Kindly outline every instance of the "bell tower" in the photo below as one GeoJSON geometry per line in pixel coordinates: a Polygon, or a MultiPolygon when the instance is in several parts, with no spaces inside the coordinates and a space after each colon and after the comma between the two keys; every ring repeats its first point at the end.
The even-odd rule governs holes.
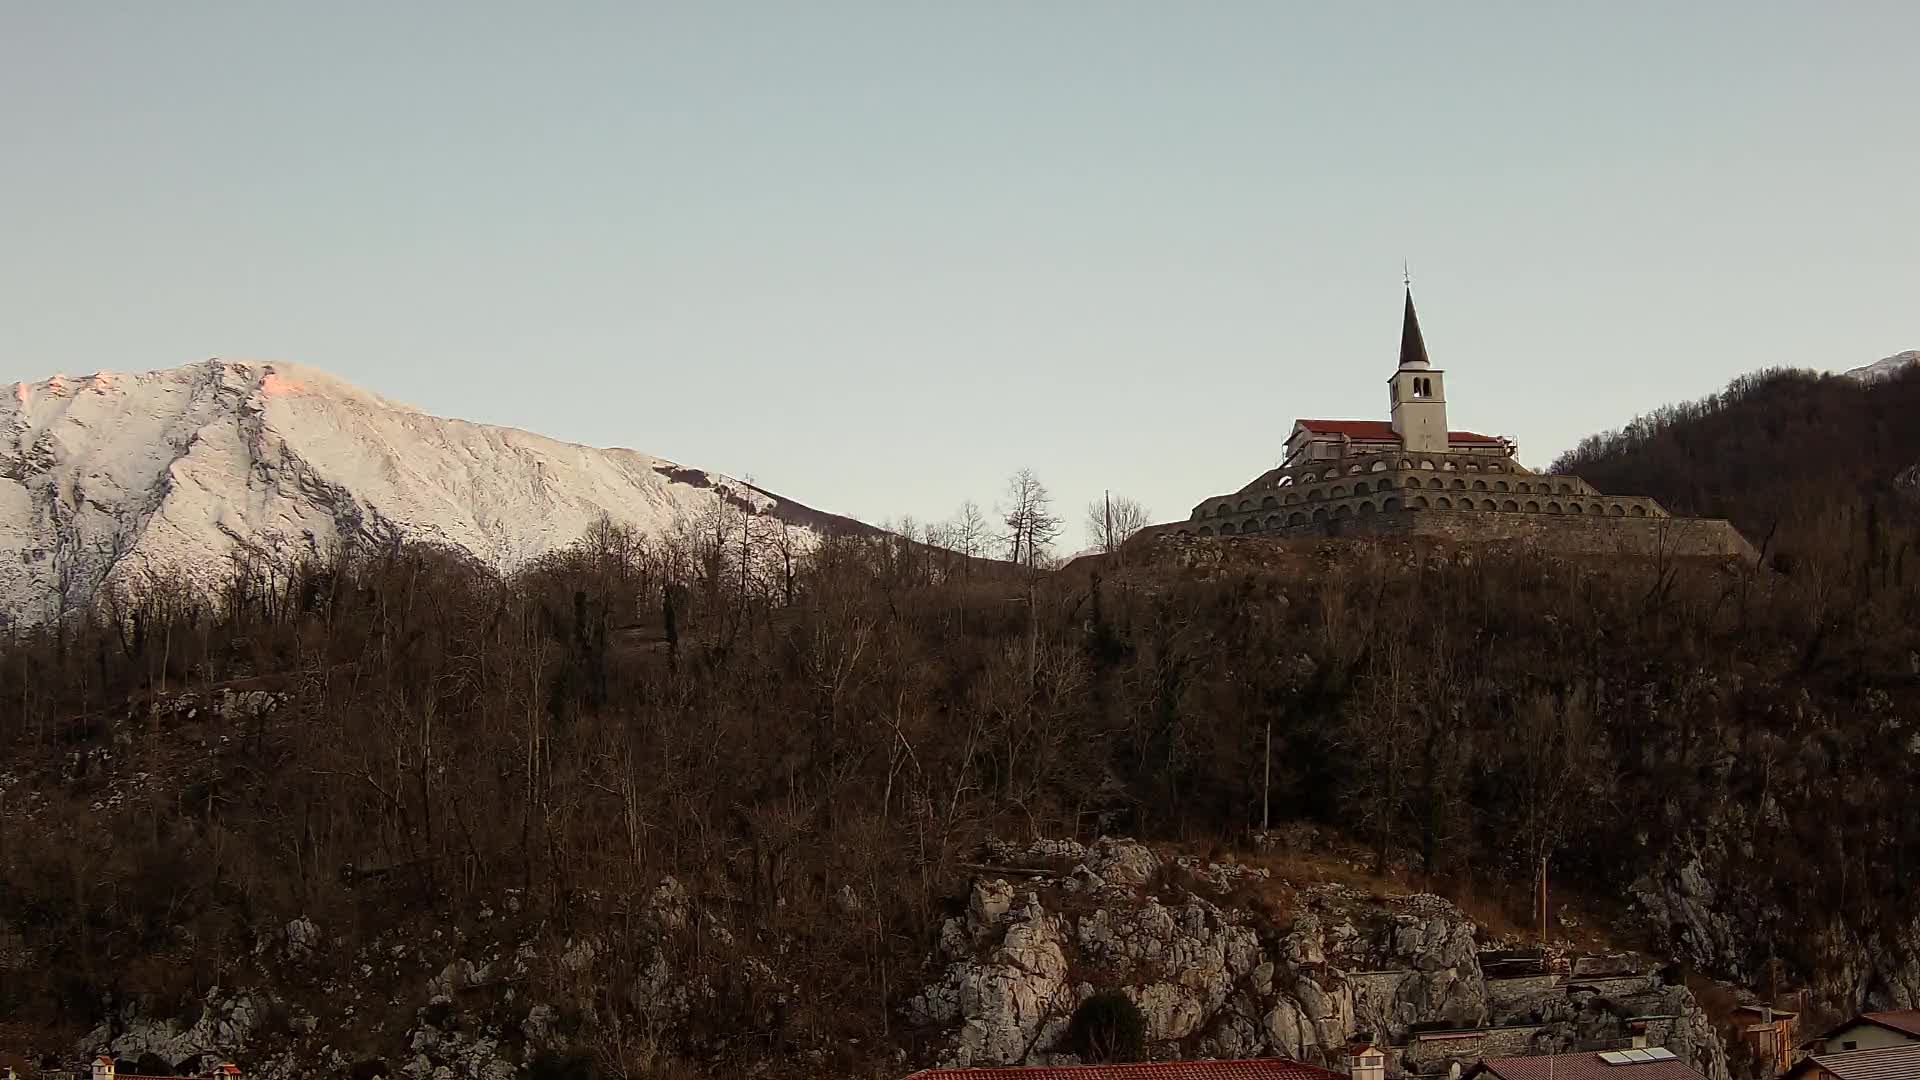
{"type": "Polygon", "coordinates": [[[1410,452],[1445,452],[1450,448],[1444,391],[1444,372],[1430,366],[1409,286],[1406,294],[1399,366],[1389,380],[1391,427],[1401,438],[1403,449],[1410,452]]]}

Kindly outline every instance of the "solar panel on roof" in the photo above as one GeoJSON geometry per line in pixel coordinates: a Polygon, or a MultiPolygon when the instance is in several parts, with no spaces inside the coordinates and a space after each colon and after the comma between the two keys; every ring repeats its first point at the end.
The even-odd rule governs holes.
{"type": "Polygon", "coordinates": [[[1639,1048],[1602,1052],[1596,1055],[1602,1062],[1610,1066],[1630,1065],[1664,1061],[1677,1060],[1676,1055],[1666,1048],[1639,1048]]]}

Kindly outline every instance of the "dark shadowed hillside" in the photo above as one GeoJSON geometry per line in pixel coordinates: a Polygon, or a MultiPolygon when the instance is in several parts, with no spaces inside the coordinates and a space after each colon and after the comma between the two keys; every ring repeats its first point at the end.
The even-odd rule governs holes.
{"type": "Polygon", "coordinates": [[[1772,550],[1801,556],[1840,545],[1868,543],[1868,530],[1888,525],[1879,516],[1905,520],[1910,496],[1898,482],[1901,474],[1920,461],[1920,369],[1910,368],[1892,377],[1868,381],[1802,371],[1777,370],[1741,377],[1719,395],[1650,412],[1618,431],[1590,437],[1554,462],[1551,471],[1578,474],[1604,490],[1649,493],[1677,513],[1728,518],[1758,545],[1773,537],[1772,550]]]}

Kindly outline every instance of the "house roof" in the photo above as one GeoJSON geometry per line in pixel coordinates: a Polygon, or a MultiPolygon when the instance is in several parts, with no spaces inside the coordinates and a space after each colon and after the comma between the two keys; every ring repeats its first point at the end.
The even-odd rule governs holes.
{"type": "Polygon", "coordinates": [[[1896,1010],[1864,1013],[1861,1019],[1920,1038],[1920,1009],[1896,1010]]]}
{"type": "Polygon", "coordinates": [[[1346,1080],[1345,1074],[1281,1058],[1219,1061],[1187,1061],[1133,1064],[928,1070],[913,1074],[906,1080],[1346,1080]]]}
{"type": "MultiPolygon", "coordinates": [[[[1338,434],[1352,439],[1400,442],[1400,437],[1389,421],[1367,420],[1303,419],[1296,420],[1296,426],[1317,434],[1338,434]]],[[[1449,442],[1453,444],[1475,444],[1500,445],[1501,439],[1469,431],[1449,431],[1449,442]]]]}
{"type": "Polygon", "coordinates": [[[1815,1056],[1803,1060],[1785,1075],[1789,1078],[1799,1078],[1813,1073],[1815,1069],[1838,1080],[1910,1080],[1920,1073],[1920,1041],[1881,1048],[1815,1056]]]}
{"type": "Polygon", "coordinates": [[[1465,1075],[1469,1078],[1488,1075],[1504,1080],[1703,1080],[1702,1075],[1683,1061],[1670,1056],[1662,1060],[1616,1063],[1610,1062],[1596,1051],[1554,1056],[1489,1058],[1481,1061],[1465,1075]]]}
{"type": "Polygon", "coordinates": [[[1845,1031],[1866,1023],[1920,1039],[1920,1009],[1906,1009],[1864,1013],[1836,1026],[1820,1035],[1818,1039],[1831,1039],[1845,1031]]]}

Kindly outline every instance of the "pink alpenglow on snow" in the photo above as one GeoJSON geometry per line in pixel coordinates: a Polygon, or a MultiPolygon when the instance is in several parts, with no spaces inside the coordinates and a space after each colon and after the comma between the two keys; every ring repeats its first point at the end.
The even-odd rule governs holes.
{"type": "Polygon", "coordinates": [[[287,378],[276,371],[270,370],[262,377],[259,388],[263,396],[278,396],[305,392],[305,385],[297,381],[287,378]]]}

